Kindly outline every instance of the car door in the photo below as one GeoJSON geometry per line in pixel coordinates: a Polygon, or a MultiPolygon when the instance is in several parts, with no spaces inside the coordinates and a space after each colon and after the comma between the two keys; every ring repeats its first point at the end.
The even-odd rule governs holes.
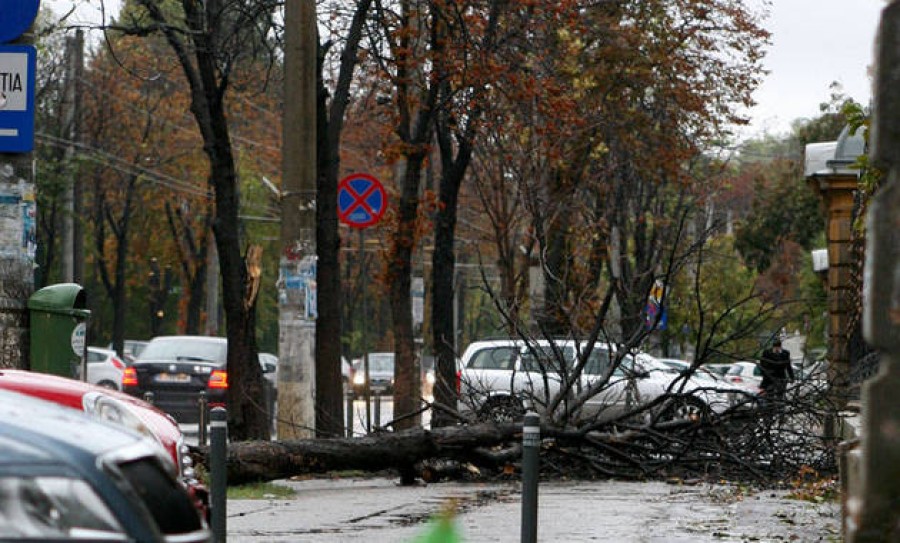
{"type": "Polygon", "coordinates": [[[599,387],[598,391],[589,397],[585,403],[581,416],[582,420],[596,418],[602,420],[614,419],[631,408],[635,400],[633,381],[628,375],[630,368],[627,359],[620,362],[617,368],[612,368],[616,360],[615,353],[606,345],[597,345],[592,350],[585,363],[583,373],[580,379],[583,393],[588,393],[592,388],[599,387]]]}
{"type": "Polygon", "coordinates": [[[527,398],[533,408],[539,411],[544,411],[546,407],[560,391],[565,375],[571,373],[575,356],[574,346],[567,343],[558,343],[554,346],[545,341],[529,345],[524,345],[519,349],[518,364],[518,370],[515,375],[516,389],[527,398]]]}

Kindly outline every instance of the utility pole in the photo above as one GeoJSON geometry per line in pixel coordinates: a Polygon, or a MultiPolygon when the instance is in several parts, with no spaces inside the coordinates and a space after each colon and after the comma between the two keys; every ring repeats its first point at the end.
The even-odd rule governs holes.
{"type": "Polygon", "coordinates": [[[65,153],[66,165],[69,173],[66,188],[63,193],[62,256],[63,276],[65,282],[83,283],[83,237],[80,219],[82,212],[82,189],[75,161],[76,147],[81,141],[81,128],[83,60],[84,39],[82,30],[78,30],[75,36],[67,39],[66,46],[65,111],[65,123],[64,128],[68,142],[65,153]]]}
{"type": "Polygon", "coordinates": [[[315,327],[316,307],[316,149],[316,13],[315,0],[287,0],[285,4],[285,82],[283,124],[281,226],[282,253],[280,258],[279,305],[278,438],[283,439],[313,437],[315,428],[315,327]]]}

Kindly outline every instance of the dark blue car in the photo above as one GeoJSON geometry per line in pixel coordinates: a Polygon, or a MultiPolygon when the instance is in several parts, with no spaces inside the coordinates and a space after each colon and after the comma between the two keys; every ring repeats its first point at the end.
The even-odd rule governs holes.
{"type": "Polygon", "coordinates": [[[27,540],[56,541],[89,540],[156,542],[160,541],[197,542],[210,541],[210,533],[182,486],[172,477],[167,453],[151,439],[96,420],[76,411],[17,393],[0,391],[0,540],[27,540]]]}

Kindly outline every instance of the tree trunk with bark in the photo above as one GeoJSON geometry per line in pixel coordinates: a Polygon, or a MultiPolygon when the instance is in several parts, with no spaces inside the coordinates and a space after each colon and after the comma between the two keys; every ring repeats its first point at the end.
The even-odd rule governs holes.
{"type": "MultiPolygon", "coordinates": [[[[521,426],[513,424],[501,425],[482,424],[467,426],[453,426],[429,430],[415,428],[393,433],[379,434],[361,438],[343,438],[296,440],[282,442],[252,441],[229,444],[227,466],[229,484],[233,484],[280,479],[298,475],[350,469],[374,472],[387,469],[411,470],[416,463],[432,458],[451,458],[463,461],[494,462],[487,448],[515,440],[521,431],[521,426]]],[[[201,455],[207,454],[209,449],[201,449],[201,455]]]]}
{"type": "Polygon", "coordinates": [[[317,133],[318,167],[316,244],[318,260],[317,286],[319,291],[315,348],[316,352],[316,432],[321,437],[343,435],[343,392],[341,368],[342,346],[338,338],[342,337],[342,318],[341,313],[342,295],[339,257],[340,241],[337,213],[337,188],[340,171],[340,141],[353,73],[358,61],[357,51],[371,0],[362,0],[357,4],[341,60],[338,79],[329,104],[329,93],[325,87],[323,73],[324,48],[320,45],[317,66],[317,133]]]}
{"type": "Polygon", "coordinates": [[[213,228],[219,258],[228,344],[227,367],[230,385],[227,396],[230,434],[234,440],[268,439],[270,426],[266,407],[259,399],[264,397],[263,380],[255,338],[255,296],[250,294],[248,275],[241,249],[239,226],[239,199],[236,172],[224,102],[229,80],[228,75],[233,66],[222,67],[219,63],[222,57],[215,33],[223,30],[214,21],[232,7],[222,2],[210,2],[206,5],[186,1],[181,3],[190,33],[179,32],[161,5],[154,0],[139,0],[176,55],[190,88],[190,108],[202,137],[210,166],[209,186],[213,189],[216,213],[213,228]]]}

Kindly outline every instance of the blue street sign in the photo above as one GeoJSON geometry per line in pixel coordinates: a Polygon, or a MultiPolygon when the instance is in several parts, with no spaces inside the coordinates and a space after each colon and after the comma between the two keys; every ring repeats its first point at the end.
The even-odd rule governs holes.
{"type": "Polygon", "coordinates": [[[381,219],[387,207],[387,197],[384,189],[379,180],[369,174],[357,173],[346,177],[339,182],[338,189],[338,212],[339,220],[352,228],[363,229],[378,223],[381,219]]]}
{"type": "Polygon", "coordinates": [[[34,95],[36,64],[35,47],[22,45],[0,45],[0,152],[15,153],[31,152],[34,144],[34,95]]]}
{"type": "Polygon", "coordinates": [[[0,43],[6,43],[14,40],[23,34],[30,27],[36,16],[39,10],[40,0],[0,0],[0,43]]]}

